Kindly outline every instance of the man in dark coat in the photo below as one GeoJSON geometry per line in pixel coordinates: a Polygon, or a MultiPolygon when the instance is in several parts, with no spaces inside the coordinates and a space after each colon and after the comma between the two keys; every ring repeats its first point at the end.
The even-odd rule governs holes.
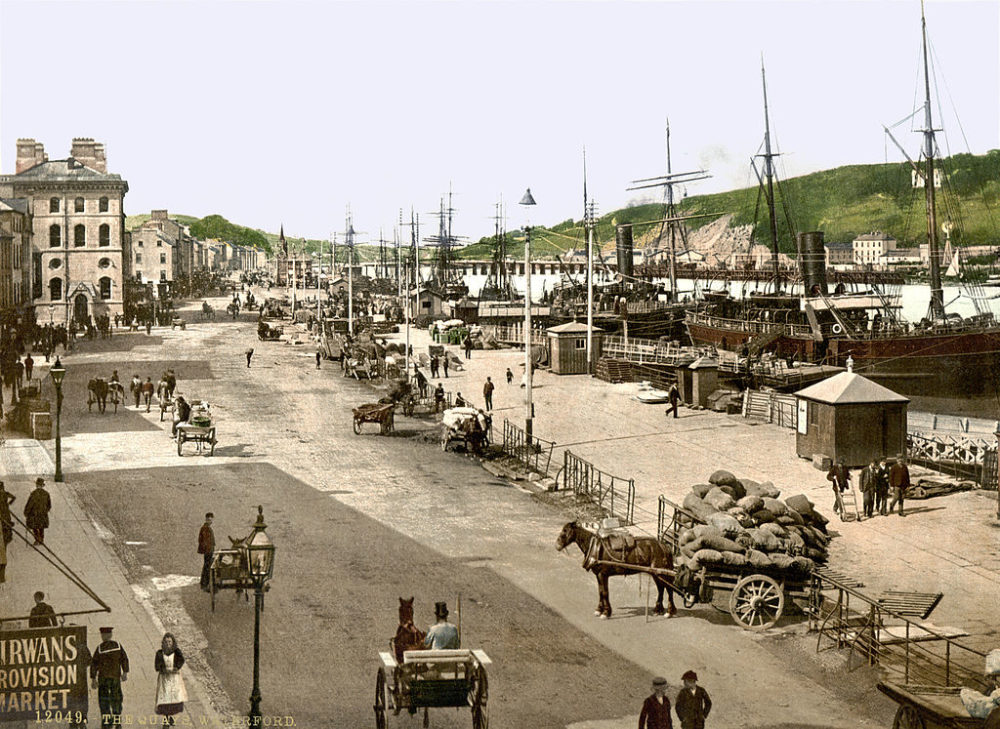
{"type": "Polygon", "coordinates": [[[888,515],[889,474],[890,470],[888,466],[886,458],[883,456],[879,463],[877,477],[875,497],[875,510],[883,516],[888,515]]]}
{"type": "Polygon", "coordinates": [[[874,515],[875,496],[879,477],[878,466],[874,458],[867,467],[862,471],[860,479],[860,487],[863,497],[863,508],[865,518],[870,518],[874,515]]]}
{"type": "Polygon", "coordinates": [[[670,700],[666,697],[667,681],[662,677],[655,677],[652,682],[653,694],[645,699],[639,718],[639,729],[672,729],[672,721],[670,713],[670,700]]]}
{"type": "Polygon", "coordinates": [[[896,504],[899,503],[899,516],[904,517],[904,497],[906,489],[910,486],[910,477],[905,457],[901,453],[890,470],[889,477],[890,485],[892,489],[892,499],[887,510],[891,513],[896,504]]]}
{"type": "Polygon", "coordinates": [[[693,671],[687,671],[682,677],[684,684],[676,699],[676,712],[681,721],[682,729],[704,729],[706,720],[712,707],[712,703],[705,689],[697,685],[697,674],[693,671]]]}
{"type": "Polygon", "coordinates": [[[492,403],[492,398],[494,390],[495,389],[490,377],[487,377],[486,383],[484,385],[483,391],[486,410],[490,412],[493,408],[492,403]]]}
{"type": "Polygon", "coordinates": [[[677,383],[672,384],[668,393],[668,397],[670,405],[665,412],[665,416],[669,416],[672,411],[674,419],[678,417],[679,391],[676,384],[677,383]]]}
{"type": "Polygon", "coordinates": [[[198,553],[203,555],[204,558],[200,581],[200,586],[203,591],[209,591],[210,573],[210,567],[213,559],[215,543],[214,534],[211,526],[214,518],[214,514],[210,512],[205,514],[205,521],[199,532],[198,541],[198,553]]]}
{"type": "Polygon", "coordinates": [[[123,699],[121,685],[127,678],[129,663],[125,650],[117,641],[112,640],[112,627],[100,627],[102,641],[94,652],[89,671],[93,687],[97,689],[102,722],[102,727],[106,729],[120,724],[123,699]]]}
{"type": "Polygon", "coordinates": [[[45,594],[40,591],[36,591],[33,596],[35,603],[30,612],[28,623],[28,628],[51,627],[57,627],[58,623],[54,609],[44,601],[45,594]]]}
{"type": "Polygon", "coordinates": [[[36,488],[31,494],[24,508],[24,514],[27,527],[32,533],[35,540],[33,545],[40,545],[44,543],[44,531],[49,525],[49,513],[51,509],[51,499],[44,487],[44,479],[38,477],[36,481],[36,488]]]}
{"type": "Polygon", "coordinates": [[[841,494],[849,488],[850,482],[850,471],[846,466],[843,458],[839,458],[836,464],[832,466],[827,475],[827,480],[831,482],[835,498],[835,501],[833,509],[835,513],[839,513],[842,521],[846,519],[846,515],[843,500],[841,494]]]}

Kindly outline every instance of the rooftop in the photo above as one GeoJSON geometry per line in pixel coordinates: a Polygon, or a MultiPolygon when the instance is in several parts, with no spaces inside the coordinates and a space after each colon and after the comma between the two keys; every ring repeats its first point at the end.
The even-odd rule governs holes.
{"type": "Polygon", "coordinates": [[[47,181],[95,181],[124,182],[119,174],[103,173],[88,167],[71,157],[64,160],[56,160],[44,162],[11,177],[19,181],[28,181],[32,180],[47,181]]]}
{"type": "Polygon", "coordinates": [[[892,402],[909,402],[909,399],[858,374],[849,371],[840,373],[796,392],[796,396],[824,403],[836,404],[883,403],[892,402]]]}

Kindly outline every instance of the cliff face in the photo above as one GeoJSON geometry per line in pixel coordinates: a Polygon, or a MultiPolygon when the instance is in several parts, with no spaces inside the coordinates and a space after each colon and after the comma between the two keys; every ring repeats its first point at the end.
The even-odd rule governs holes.
{"type": "MultiPolygon", "coordinates": [[[[687,249],[701,253],[711,263],[726,260],[732,253],[749,251],[752,226],[746,225],[730,226],[734,216],[728,214],[695,230],[687,230],[687,249]]],[[[637,246],[645,248],[650,252],[657,251],[652,260],[661,259],[669,248],[669,241],[665,230],[660,241],[659,236],[660,230],[656,228],[637,240],[637,246]]],[[[683,245],[678,241],[678,253],[682,252],[683,245]]]]}

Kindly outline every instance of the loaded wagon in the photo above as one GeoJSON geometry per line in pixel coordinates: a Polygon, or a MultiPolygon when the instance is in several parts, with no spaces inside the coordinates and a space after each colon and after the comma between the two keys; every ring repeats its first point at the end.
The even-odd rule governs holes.
{"type": "Polygon", "coordinates": [[[470,708],[473,729],[485,729],[488,725],[487,705],[488,697],[487,668],[492,662],[483,650],[452,649],[448,650],[410,650],[404,652],[401,664],[391,652],[380,652],[381,664],[376,676],[374,712],[376,729],[386,729],[388,712],[398,715],[403,709],[414,715],[418,709],[424,709],[423,726],[429,727],[428,709],[441,707],[470,708]]]}

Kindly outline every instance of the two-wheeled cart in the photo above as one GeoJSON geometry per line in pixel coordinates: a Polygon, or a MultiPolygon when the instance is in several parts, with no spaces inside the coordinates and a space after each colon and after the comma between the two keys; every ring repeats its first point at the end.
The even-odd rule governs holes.
{"type": "Polygon", "coordinates": [[[450,650],[424,650],[404,651],[403,663],[398,663],[391,652],[380,652],[381,664],[376,675],[374,711],[376,729],[386,729],[389,713],[397,715],[404,710],[413,715],[420,709],[424,709],[423,726],[429,727],[429,708],[448,707],[470,707],[473,729],[488,729],[487,703],[488,699],[487,667],[491,665],[491,661],[484,651],[473,649],[454,649],[450,650]]]}
{"type": "Polygon", "coordinates": [[[177,450],[178,456],[183,456],[183,444],[187,442],[196,444],[196,452],[200,454],[207,450],[209,456],[214,455],[214,448],[217,442],[215,425],[197,425],[184,423],[177,425],[177,450]]]}
{"type": "Polygon", "coordinates": [[[353,431],[360,436],[362,423],[378,423],[380,428],[380,434],[386,435],[392,432],[394,428],[394,419],[395,403],[373,403],[363,404],[353,409],[353,431]]]}
{"type": "Polygon", "coordinates": [[[1000,726],[1000,709],[995,709],[986,720],[970,717],[959,696],[960,687],[923,686],[917,685],[901,685],[889,682],[882,682],[877,685],[878,690],[898,704],[893,723],[893,729],[995,729],[1000,726]]]}

